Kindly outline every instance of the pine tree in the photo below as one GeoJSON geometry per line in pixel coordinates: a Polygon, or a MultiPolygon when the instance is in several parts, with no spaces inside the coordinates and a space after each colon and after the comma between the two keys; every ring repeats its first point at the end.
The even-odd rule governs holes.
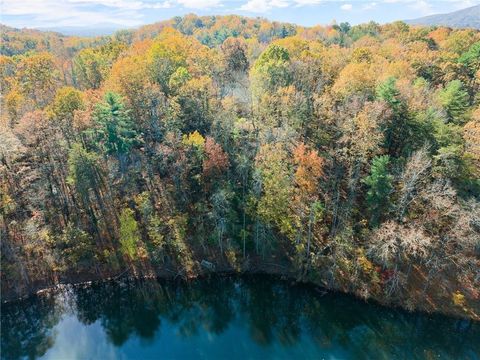
{"type": "Polygon", "coordinates": [[[116,156],[120,164],[120,168],[123,173],[126,157],[129,154],[132,147],[140,142],[140,137],[134,127],[134,124],[119,95],[113,92],[107,92],[103,103],[98,104],[94,112],[93,117],[96,126],[93,130],[95,139],[100,145],[102,150],[107,154],[116,156]]]}
{"type": "Polygon", "coordinates": [[[384,213],[388,211],[390,204],[389,196],[392,190],[392,184],[393,176],[388,173],[388,166],[391,158],[387,155],[378,156],[372,160],[370,175],[366,177],[363,181],[368,187],[366,199],[370,211],[372,224],[376,226],[384,213]]]}
{"type": "Polygon", "coordinates": [[[466,119],[466,114],[469,104],[469,97],[467,92],[463,88],[463,83],[459,80],[454,80],[447,84],[444,90],[441,91],[439,95],[439,101],[445,111],[447,115],[448,121],[452,122],[456,124],[463,124],[466,119]]]}
{"type": "Polygon", "coordinates": [[[463,53],[459,59],[458,58],[459,63],[465,66],[469,75],[473,78],[478,70],[480,70],[480,42],[477,42],[471,46],[467,52],[463,53]]]}
{"type": "Polygon", "coordinates": [[[393,77],[389,77],[387,80],[378,86],[376,92],[377,98],[382,100],[388,103],[394,112],[397,113],[401,110],[402,103],[400,99],[400,93],[396,87],[396,79],[393,77]]]}

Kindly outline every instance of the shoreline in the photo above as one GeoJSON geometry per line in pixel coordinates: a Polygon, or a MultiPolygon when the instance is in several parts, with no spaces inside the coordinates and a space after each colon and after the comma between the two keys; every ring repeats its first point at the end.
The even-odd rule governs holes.
{"type": "Polygon", "coordinates": [[[286,271],[272,271],[273,264],[264,264],[263,268],[239,271],[232,267],[229,268],[225,267],[219,270],[207,271],[203,270],[189,276],[183,275],[170,269],[161,269],[154,274],[135,275],[131,273],[132,269],[124,270],[118,274],[107,277],[98,277],[92,276],[89,280],[77,281],[61,281],[57,284],[35,288],[20,296],[9,296],[5,301],[2,293],[1,306],[20,302],[34,296],[40,296],[57,291],[61,291],[64,287],[71,286],[73,287],[84,286],[109,282],[115,282],[119,284],[123,282],[130,282],[150,280],[161,281],[176,281],[180,280],[186,282],[200,280],[209,276],[221,276],[230,277],[255,276],[255,275],[276,277],[278,280],[288,282],[290,286],[294,283],[304,285],[310,287],[317,292],[322,292],[322,296],[327,293],[339,294],[351,297],[357,300],[367,303],[371,302],[377,305],[394,310],[403,311],[409,313],[416,313],[437,316],[445,316],[453,319],[480,322],[480,317],[462,312],[456,311],[451,311],[455,308],[444,309],[440,309],[433,311],[425,308],[419,307],[412,309],[407,308],[404,304],[388,301],[372,296],[365,298],[351,291],[345,291],[339,288],[330,288],[316,282],[309,280],[300,280],[294,273],[286,271]]]}

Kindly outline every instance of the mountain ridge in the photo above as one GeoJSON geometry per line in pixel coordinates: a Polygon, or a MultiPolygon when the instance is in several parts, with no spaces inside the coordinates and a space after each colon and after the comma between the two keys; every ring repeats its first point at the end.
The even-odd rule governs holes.
{"type": "Polygon", "coordinates": [[[446,26],[454,28],[471,28],[480,29],[480,5],[476,5],[471,7],[463,9],[448,13],[431,15],[414,19],[404,20],[407,24],[415,25],[434,26],[446,26]]]}

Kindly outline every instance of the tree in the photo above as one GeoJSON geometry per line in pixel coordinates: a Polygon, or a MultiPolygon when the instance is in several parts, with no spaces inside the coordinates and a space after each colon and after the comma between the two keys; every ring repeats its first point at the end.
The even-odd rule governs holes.
{"type": "Polygon", "coordinates": [[[227,76],[231,81],[236,79],[238,73],[243,73],[247,71],[249,67],[249,62],[246,54],[247,52],[247,47],[244,41],[240,38],[227,38],[221,46],[221,50],[223,54],[223,63],[225,70],[227,76]]]}
{"type": "Polygon", "coordinates": [[[103,151],[110,155],[115,155],[119,161],[121,173],[125,170],[125,166],[126,158],[132,147],[140,142],[140,138],[129,115],[129,111],[124,106],[121,98],[118,94],[111,92],[105,93],[104,102],[97,105],[93,115],[93,120],[96,126],[93,130],[95,140],[99,142],[103,151]]]}
{"type": "Polygon", "coordinates": [[[23,57],[17,66],[17,75],[16,75],[22,93],[26,96],[32,99],[36,106],[43,108],[53,96],[58,79],[58,71],[55,63],[55,59],[52,54],[43,52],[23,57]]]}
{"type": "Polygon", "coordinates": [[[384,266],[388,268],[394,268],[393,273],[388,279],[387,284],[387,294],[391,295],[400,289],[407,279],[400,273],[400,267],[403,263],[407,263],[409,267],[407,274],[407,278],[412,267],[412,261],[423,261],[427,259],[430,253],[433,244],[431,237],[425,234],[422,228],[415,227],[409,228],[392,221],[387,221],[373,233],[369,243],[368,251],[370,255],[384,266]]]}
{"type": "Polygon", "coordinates": [[[172,111],[170,111],[171,121],[176,126],[169,129],[174,131],[189,132],[197,130],[203,133],[208,132],[212,121],[212,111],[215,107],[215,101],[213,84],[211,79],[206,76],[202,76],[185,81],[184,85],[179,88],[173,102],[171,102],[172,111]],[[173,108],[174,103],[177,107],[173,108]]]}
{"type": "Polygon", "coordinates": [[[215,192],[212,196],[210,200],[212,205],[210,216],[213,221],[217,239],[220,250],[223,254],[224,249],[223,244],[223,240],[224,236],[227,232],[228,220],[228,213],[230,209],[230,203],[231,193],[226,189],[222,188],[215,192]]]}
{"type": "Polygon", "coordinates": [[[291,82],[290,63],[290,55],[286,49],[277,45],[270,45],[260,56],[253,66],[253,75],[258,87],[260,91],[268,91],[272,92],[280,87],[288,86],[291,82]]]}
{"type": "Polygon", "coordinates": [[[363,108],[355,117],[347,119],[342,125],[341,131],[342,135],[340,142],[346,154],[352,162],[367,163],[373,156],[378,154],[384,141],[384,135],[381,128],[386,120],[386,117],[390,115],[388,108],[381,102],[376,101],[374,102],[366,102],[363,108]]]}
{"type": "Polygon", "coordinates": [[[137,259],[138,255],[137,250],[138,243],[140,242],[140,234],[137,222],[134,217],[134,211],[129,208],[124,208],[120,214],[119,220],[120,224],[119,234],[120,248],[122,252],[129,260],[133,260],[137,259]]]}
{"type": "Polygon", "coordinates": [[[90,48],[81,50],[74,60],[74,69],[75,79],[78,83],[78,84],[84,88],[89,88],[96,89],[100,87],[106,73],[108,66],[105,59],[102,58],[98,52],[90,48]]]}
{"type": "Polygon", "coordinates": [[[469,50],[462,54],[458,60],[460,64],[466,67],[469,76],[474,77],[476,73],[480,70],[480,41],[472,45],[469,50]]]}
{"type": "Polygon", "coordinates": [[[469,104],[469,96],[467,92],[463,89],[463,83],[459,80],[453,80],[439,93],[438,98],[441,106],[442,106],[446,113],[448,121],[452,122],[456,124],[463,124],[467,118],[467,111],[469,104]]]}
{"type": "Polygon", "coordinates": [[[400,181],[400,194],[397,206],[397,219],[401,221],[409,205],[416,193],[418,187],[428,174],[427,172],[430,168],[432,163],[428,153],[428,149],[425,147],[413,153],[409,159],[402,174],[400,181]]]}
{"type": "Polygon", "coordinates": [[[87,151],[81,144],[74,143],[69,151],[68,162],[69,176],[67,180],[73,186],[80,199],[83,208],[87,211],[91,225],[94,231],[98,233],[98,219],[95,213],[94,207],[95,201],[99,206],[109,229],[108,218],[106,215],[107,210],[102,198],[101,192],[102,186],[102,171],[100,167],[98,155],[92,152],[87,151]],[[93,193],[94,199],[90,198],[93,193]]]}
{"type": "Polygon", "coordinates": [[[464,80],[470,95],[470,96],[475,97],[478,93],[480,89],[480,41],[472,45],[468,51],[462,54],[458,60],[464,71],[466,76],[465,80],[464,80]]]}
{"type": "Polygon", "coordinates": [[[396,79],[393,77],[389,77],[386,81],[382,83],[377,87],[376,93],[376,97],[388,103],[394,112],[397,113],[401,111],[402,102],[400,98],[400,93],[396,87],[396,79]]]}
{"type": "Polygon", "coordinates": [[[229,163],[228,155],[225,153],[220,145],[216,143],[214,139],[210,137],[207,137],[205,143],[204,153],[205,151],[205,157],[203,161],[203,176],[207,178],[216,179],[221,178],[225,171],[228,169],[229,163]]]}
{"type": "Polygon", "coordinates": [[[169,82],[168,84],[170,89],[173,93],[177,93],[181,88],[183,86],[190,80],[191,80],[191,76],[187,69],[185,67],[181,66],[180,65],[170,77],[169,82]]]}
{"type": "Polygon", "coordinates": [[[189,54],[189,50],[193,50],[190,44],[185,37],[175,30],[170,28],[167,28],[160,34],[157,41],[153,44],[148,53],[149,68],[153,79],[156,83],[160,85],[162,91],[168,95],[170,92],[169,82],[171,77],[180,66],[188,69],[187,58],[189,54]]]}
{"type": "Polygon", "coordinates": [[[474,162],[476,164],[477,174],[480,175],[480,107],[474,113],[472,120],[466,124],[463,128],[464,132],[463,136],[465,141],[465,148],[466,156],[470,157],[474,162]]]}
{"type": "Polygon", "coordinates": [[[323,170],[324,160],[319,156],[317,151],[308,149],[304,143],[300,143],[293,150],[294,161],[296,165],[295,180],[300,192],[302,193],[302,196],[309,197],[316,195],[318,192],[318,181],[323,175],[323,170]]]}
{"type": "Polygon", "coordinates": [[[410,118],[406,104],[401,97],[396,84],[397,80],[391,76],[387,80],[379,85],[376,90],[376,95],[377,99],[384,101],[391,110],[391,115],[389,119],[382,124],[382,129],[384,133],[385,143],[385,147],[391,155],[392,154],[399,155],[408,151],[413,146],[407,147],[416,138],[412,135],[419,131],[414,125],[410,118]]]}
{"type": "Polygon", "coordinates": [[[333,92],[339,100],[343,100],[352,96],[356,95],[365,96],[368,100],[373,97],[375,90],[375,81],[377,77],[375,73],[377,66],[376,64],[370,64],[366,62],[359,63],[351,63],[342,68],[332,88],[333,92]]]}
{"type": "Polygon", "coordinates": [[[203,151],[205,144],[205,139],[196,129],[195,131],[187,135],[184,134],[182,138],[182,143],[185,145],[189,146],[193,146],[203,151]]]}
{"type": "Polygon", "coordinates": [[[74,83],[78,83],[83,88],[98,89],[107,76],[110,69],[114,61],[117,59],[121,52],[125,50],[125,45],[114,41],[97,48],[85,48],[80,51],[73,60],[74,76],[74,83]]]}
{"type": "Polygon", "coordinates": [[[24,107],[26,101],[24,95],[16,88],[15,88],[5,95],[5,107],[10,117],[10,123],[13,127],[19,119],[22,112],[22,107],[24,107]]]}
{"type": "Polygon", "coordinates": [[[58,124],[67,140],[72,140],[74,136],[73,132],[74,128],[74,116],[76,111],[84,109],[84,102],[82,93],[72,87],[63,87],[57,91],[54,99],[50,107],[50,116],[54,122],[58,124]]]}
{"type": "Polygon", "coordinates": [[[370,173],[363,181],[367,186],[368,188],[366,199],[371,215],[372,223],[375,227],[381,219],[389,209],[390,205],[390,195],[392,191],[392,186],[393,176],[388,173],[388,166],[390,162],[390,157],[386,155],[375,157],[372,161],[370,173]]]}
{"type": "Polygon", "coordinates": [[[131,115],[137,126],[143,128],[145,141],[158,141],[161,136],[163,128],[164,115],[167,107],[165,95],[162,92],[160,86],[151,79],[148,66],[148,60],[145,54],[147,50],[141,49],[139,55],[135,55],[122,57],[115,62],[112,67],[105,85],[109,89],[122,95],[125,100],[125,104],[131,111],[131,115]]]}
{"type": "Polygon", "coordinates": [[[304,143],[300,143],[293,149],[294,162],[296,169],[294,177],[297,188],[297,194],[295,198],[296,208],[300,210],[299,216],[302,223],[308,223],[307,236],[307,245],[305,249],[307,260],[310,256],[310,250],[312,238],[313,226],[319,216],[318,216],[323,209],[319,201],[319,181],[324,175],[323,167],[325,161],[319,156],[317,151],[308,149],[304,143]]]}
{"type": "Polygon", "coordinates": [[[73,145],[69,153],[69,157],[68,161],[69,167],[69,182],[74,185],[83,199],[88,200],[89,195],[89,191],[99,187],[99,182],[98,177],[100,170],[98,163],[99,160],[97,155],[84,149],[82,145],[77,143],[73,145]]]}
{"type": "Polygon", "coordinates": [[[290,210],[293,189],[290,178],[290,171],[287,160],[287,154],[280,143],[275,144],[268,144],[262,145],[256,157],[255,164],[261,179],[262,194],[258,202],[257,209],[258,214],[263,221],[270,225],[275,225],[279,230],[283,234],[291,239],[295,238],[297,226],[290,210]]]}

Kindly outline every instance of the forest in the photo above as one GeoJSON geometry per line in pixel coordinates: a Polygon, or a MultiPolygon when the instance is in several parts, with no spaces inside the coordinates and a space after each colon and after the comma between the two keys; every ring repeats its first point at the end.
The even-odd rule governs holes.
{"type": "Polygon", "coordinates": [[[373,22],[352,26],[347,23],[308,27],[237,16],[206,16],[188,15],[107,36],[91,38],[71,37],[52,32],[1,27],[0,66],[1,105],[0,130],[0,201],[1,287],[3,298],[19,297],[50,285],[123,276],[170,276],[190,278],[213,271],[278,273],[320,286],[412,310],[438,311],[479,320],[480,316],[480,32],[476,30],[410,26],[402,22],[380,25],[373,22]]]}

